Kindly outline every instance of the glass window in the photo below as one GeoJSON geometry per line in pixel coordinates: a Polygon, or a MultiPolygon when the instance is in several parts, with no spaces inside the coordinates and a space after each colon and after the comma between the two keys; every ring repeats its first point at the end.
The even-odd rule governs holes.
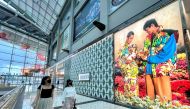
{"type": "Polygon", "coordinates": [[[36,54],[35,52],[27,52],[26,54],[27,58],[34,58],[35,59],[37,55],[36,54]]]}
{"type": "Polygon", "coordinates": [[[34,68],[36,66],[33,64],[25,64],[25,68],[34,68]]]}
{"type": "Polygon", "coordinates": [[[11,64],[11,68],[21,69],[24,68],[24,63],[22,63],[12,62],[11,64]]]}
{"type": "Polygon", "coordinates": [[[33,14],[32,15],[34,20],[36,21],[37,19],[37,15],[34,14],[34,10],[33,9],[33,14]]]}
{"type": "Polygon", "coordinates": [[[51,58],[56,59],[57,55],[57,50],[56,43],[53,48],[53,57],[51,58]]]}
{"type": "MultiPolygon", "coordinates": [[[[44,68],[46,62],[47,44],[34,39],[30,37],[24,36],[18,33],[19,34],[9,34],[10,37],[14,39],[13,41],[7,40],[5,41],[0,39],[0,74],[10,75],[11,74],[22,74],[22,69],[25,68],[35,68],[35,65],[40,65],[41,68],[44,68]],[[23,48],[23,43],[27,44],[31,47],[27,48],[23,48]],[[37,53],[37,50],[39,52],[37,53]],[[36,60],[37,59],[39,60],[36,60]]],[[[46,18],[46,23],[48,22],[46,18]]]]}
{"type": "Polygon", "coordinates": [[[25,10],[25,6],[26,4],[24,2],[20,1],[20,5],[19,5],[21,9],[25,10]]]}
{"type": "Polygon", "coordinates": [[[74,5],[75,7],[79,4],[81,0],[75,0],[74,5]]]}
{"type": "Polygon", "coordinates": [[[43,66],[44,64],[45,66],[45,61],[37,60],[37,63],[35,64],[39,64],[43,66]]]}
{"type": "Polygon", "coordinates": [[[13,74],[19,74],[17,75],[22,74],[22,69],[10,69],[10,73],[13,74]]]}
{"type": "Polygon", "coordinates": [[[51,24],[54,24],[55,21],[52,17],[51,20],[51,24]]]}
{"type": "Polygon", "coordinates": [[[41,15],[44,16],[45,16],[45,10],[41,8],[40,11],[41,15]]]}
{"type": "Polygon", "coordinates": [[[26,0],[28,6],[29,5],[31,8],[33,3],[32,0],[26,0]]]}
{"type": "Polygon", "coordinates": [[[44,50],[39,49],[38,52],[39,53],[43,55],[46,55],[46,51],[44,50]]]}
{"type": "Polygon", "coordinates": [[[8,46],[0,45],[0,52],[9,53],[10,53],[11,55],[12,51],[13,48],[8,46]]]}
{"type": "Polygon", "coordinates": [[[14,46],[14,48],[19,49],[21,49],[20,42],[18,46],[17,42],[14,46]]]}
{"type": "Polygon", "coordinates": [[[26,36],[19,34],[14,34],[16,35],[14,40],[16,44],[20,45],[18,44],[25,42],[26,44],[28,36],[27,38],[26,36]]]}
{"type": "Polygon", "coordinates": [[[39,43],[39,48],[47,49],[45,48],[47,48],[47,44],[41,43],[39,43]]]}
{"type": "MultiPolygon", "coordinates": [[[[46,19],[44,21],[45,24],[48,24],[50,21],[46,19]]],[[[45,17],[50,19],[50,15],[49,17],[47,13],[46,15],[47,16],[45,17]]]]}
{"type": "Polygon", "coordinates": [[[53,14],[52,16],[54,20],[55,23],[57,16],[56,18],[56,14],[53,14]]]}
{"type": "Polygon", "coordinates": [[[49,4],[51,8],[52,6],[53,10],[56,4],[54,0],[49,0],[49,4]]]}
{"type": "Polygon", "coordinates": [[[30,58],[26,58],[26,63],[29,64],[35,64],[36,63],[36,59],[34,58],[35,59],[30,58]]]}
{"type": "Polygon", "coordinates": [[[41,2],[41,6],[45,11],[47,7],[47,5],[43,2],[41,2]]]}
{"type": "MultiPolygon", "coordinates": [[[[41,52],[42,51],[42,53],[45,53],[45,52],[47,50],[46,47],[43,47],[43,46],[42,47],[39,47],[38,52],[41,52]]],[[[41,46],[41,45],[40,45],[41,46]]]]}
{"type": "Polygon", "coordinates": [[[7,75],[5,74],[9,74],[9,68],[0,68],[0,74],[7,75]]]}
{"type": "Polygon", "coordinates": [[[21,50],[23,49],[16,49],[16,47],[13,51],[13,54],[21,56],[25,56],[26,52],[26,50],[25,49],[21,50]]]}
{"type": "Polygon", "coordinates": [[[55,10],[56,14],[60,14],[59,13],[61,9],[62,8],[58,5],[56,5],[55,10]]]}
{"type": "MultiPolygon", "coordinates": [[[[10,5],[14,7],[18,7],[25,13],[34,20],[37,21],[37,25],[43,26],[40,24],[44,24],[41,22],[40,23],[38,19],[35,18],[39,15],[40,16],[39,18],[42,22],[46,18],[45,15],[48,11],[49,15],[53,15],[55,20],[57,20],[57,16],[59,15],[61,10],[64,5],[66,0],[12,0],[10,1],[14,3],[11,3],[10,5]],[[34,10],[38,12],[40,14],[36,15],[36,12],[34,12],[34,10]]],[[[45,23],[47,24],[42,27],[43,28],[43,32],[44,30],[47,34],[51,33],[50,32],[49,30],[53,30],[52,29],[52,26],[48,26],[49,23],[45,23]],[[47,30],[49,31],[45,31],[46,30],[47,30]]],[[[3,0],[6,2],[9,4],[9,1],[10,0],[3,0]]]]}
{"type": "Polygon", "coordinates": [[[11,54],[3,53],[0,52],[0,59],[3,60],[11,60],[11,54]]]}
{"type": "Polygon", "coordinates": [[[17,0],[12,0],[12,2],[14,2],[17,6],[19,3],[19,1],[17,0]]]}
{"type": "MultiPolygon", "coordinates": [[[[42,22],[43,21],[43,17],[40,13],[39,18],[42,22]]],[[[41,8],[41,10],[42,10],[42,9],[41,8]]]]}
{"type": "Polygon", "coordinates": [[[15,37],[15,34],[11,34],[11,33],[7,36],[10,36],[7,38],[9,39],[5,41],[8,42],[9,42],[10,45],[12,43],[11,47],[12,46],[13,46],[14,41],[15,37]],[[11,42],[11,43],[10,43],[10,42],[11,42]]]}
{"type": "Polygon", "coordinates": [[[3,67],[9,67],[10,65],[10,61],[8,61],[0,60],[0,69],[3,67]]]}
{"type": "MultiPolygon", "coordinates": [[[[46,14],[46,18],[49,22],[51,17],[47,12],[46,14]]],[[[46,11],[52,11],[50,10],[52,8],[48,8],[49,10],[46,11]]]]}
{"type": "Polygon", "coordinates": [[[37,11],[33,10],[33,14],[35,18],[36,19],[37,19],[38,13],[37,11]]]}
{"type": "Polygon", "coordinates": [[[33,3],[33,10],[34,8],[33,12],[35,9],[38,13],[40,7],[39,6],[37,3],[33,3]]]}
{"type": "Polygon", "coordinates": [[[0,43],[1,45],[5,45],[8,46],[13,47],[13,44],[6,41],[0,39],[0,43]]]}
{"type": "Polygon", "coordinates": [[[66,0],[58,0],[59,5],[62,6],[64,5],[62,4],[64,4],[66,0]]]}
{"type": "Polygon", "coordinates": [[[70,36],[69,32],[70,26],[68,26],[65,30],[62,35],[62,49],[68,49],[69,45],[69,36],[70,36]]]}
{"type": "Polygon", "coordinates": [[[33,46],[32,46],[28,49],[27,50],[27,51],[32,52],[36,52],[38,48],[33,46]]]}
{"type": "Polygon", "coordinates": [[[64,15],[64,16],[61,20],[61,32],[64,28],[64,24],[67,22],[70,22],[68,21],[71,15],[71,8],[69,8],[64,15]]]}
{"type": "Polygon", "coordinates": [[[39,25],[42,25],[43,23],[43,21],[39,19],[38,20],[39,25]]]}
{"type": "MultiPolygon", "coordinates": [[[[27,11],[30,13],[32,13],[32,8],[31,7],[27,5],[27,11]]],[[[30,1],[31,0],[29,0],[29,1],[30,1]]]]}
{"type": "Polygon", "coordinates": [[[31,46],[36,47],[38,47],[38,41],[37,40],[29,39],[27,43],[31,46]]]}
{"type": "Polygon", "coordinates": [[[24,63],[25,59],[25,57],[23,56],[19,56],[13,55],[12,60],[15,62],[19,62],[24,63]]]}
{"type": "Polygon", "coordinates": [[[46,67],[45,66],[46,64],[42,65],[41,66],[42,69],[46,67]]]}

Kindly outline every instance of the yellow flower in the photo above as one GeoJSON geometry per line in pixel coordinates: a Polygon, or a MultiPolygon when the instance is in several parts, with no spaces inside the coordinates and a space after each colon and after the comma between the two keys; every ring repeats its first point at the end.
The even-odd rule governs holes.
{"type": "Polygon", "coordinates": [[[177,54],[177,58],[180,59],[182,57],[181,54],[177,54]]]}

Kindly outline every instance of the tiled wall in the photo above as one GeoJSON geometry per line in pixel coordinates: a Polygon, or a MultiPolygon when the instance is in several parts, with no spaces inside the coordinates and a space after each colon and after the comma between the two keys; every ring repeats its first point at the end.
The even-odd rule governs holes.
{"type": "Polygon", "coordinates": [[[113,39],[112,35],[109,36],[88,47],[76,54],[75,55],[75,56],[71,58],[71,68],[69,74],[71,79],[74,80],[74,84],[76,88],[77,92],[77,93],[82,94],[93,97],[95,97],[112,101],[114,96],[113,85],[113,39]],[[78,78],[78,74],[82,74],[84,73],[90,73],[90,80],[88,81],[79,81],[78,78]]]}

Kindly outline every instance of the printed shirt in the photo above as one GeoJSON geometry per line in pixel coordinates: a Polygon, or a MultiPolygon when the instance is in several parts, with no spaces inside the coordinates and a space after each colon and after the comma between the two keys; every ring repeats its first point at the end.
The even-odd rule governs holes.
{"type": "Polygon", "coordinates": [[[158,73],[161,73],[161,75],[167,75],[166,72],[169,73],[171,70],[172,72],[173,65],[176,61],[176,43],[175,38],[173,33],[171,36],[169,35],[165,32],[161,32],[153,36],[148,36],[145,41],[144,44],[144,51],[149,51],[149,55],[147,59],[146,68],[146,74],[153,74],[154,77],[158,76],[158,73]],[[151,38],[153,38],[152,43],[151,45],[151,38]],[[167,69],[168,68],[170,69],[167,69]]]}

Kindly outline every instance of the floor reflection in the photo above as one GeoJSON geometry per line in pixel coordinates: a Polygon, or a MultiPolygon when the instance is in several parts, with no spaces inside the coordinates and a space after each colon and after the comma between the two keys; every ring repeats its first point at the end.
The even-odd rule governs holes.
{"type": "MultiPolygon", "coordinates": [[[[78,100],[76,101],[78,105],[77,104],[77,109],[128,109],[128,108],[116,105],[106,102],[95,99],[88,97],[80,95],[77,95],[76,99],[78,100]]],[[[23,109],[32,109],[31,104],[35,97],[37,88],[37,85],[27,85],[25,91],[23,103],[23,109]]],[[[54,96],[54,100],[53,107],[55,107],[55,109],[61,109],[62,103],[62,94],[63,90],[61,89],[55,89],[54,96]]]]}

